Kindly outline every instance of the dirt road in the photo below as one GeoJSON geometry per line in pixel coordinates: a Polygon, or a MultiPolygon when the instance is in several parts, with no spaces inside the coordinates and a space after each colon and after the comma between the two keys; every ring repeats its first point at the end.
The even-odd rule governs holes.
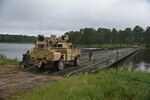
{"type": "Polygon", "coordinates": [[[48,76],[40,74],[35,74],[30,72],[26,72],[20,71],[18,72],[13,74],[3,75],[0,76],[0,100],[3,99],[1,100],[5,99],[4,100],[11,96],[13,97],[14,96],[21,91],[26,90],[31,90],[35,87],[43,85],[46,83],[53,82],[64,78],[60,77],[61,76],[48,76]]]}

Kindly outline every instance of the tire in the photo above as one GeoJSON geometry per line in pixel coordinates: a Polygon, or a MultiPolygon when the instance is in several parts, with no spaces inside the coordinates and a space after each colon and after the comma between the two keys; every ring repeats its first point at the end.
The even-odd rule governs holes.
{"type": "Polygon", "coordinates": [[[63,59],[60,59],[57,64],[57,67],[59,71],[63,70],[65,67],[63,59]]]}
{"type": "Polygon", "coordinates": [[[79,66],[80,62],[80,61],[79,57],[76,57],[74,61],[74,64],[75,66],[79,66]]]}

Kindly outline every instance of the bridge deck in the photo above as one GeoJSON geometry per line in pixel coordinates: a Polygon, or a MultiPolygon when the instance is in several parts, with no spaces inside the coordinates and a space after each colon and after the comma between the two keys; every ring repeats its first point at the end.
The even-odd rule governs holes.
{"type": "Polygon", "coordinates": [[[74,70],[67,73],[64,75],[67,77],[74,74],[82,72],[94,72],[99,70],[105,68],[109,67],[122,60],[136,52],[140,50],[139,48],[126,48],[124,49],[114,50],[110,51],[106,51],[102,53],[103,52],[99,53],[94,53],[93,58],[92,60],[87,62],[88,61],[84,61],[87,63],[83,63],[82,62],[84,62],[83,57],[81,57],[81,61],[81,65],[82,67],[75,69],[74,70]]]}

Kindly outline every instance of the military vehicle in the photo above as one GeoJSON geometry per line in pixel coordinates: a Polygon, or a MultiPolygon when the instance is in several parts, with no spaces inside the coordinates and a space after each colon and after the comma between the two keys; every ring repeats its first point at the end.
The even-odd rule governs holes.
{"type": "Polygon", "coordinates": [[[27,51],[27,53],[25,54],[23,54],[23,58],[21,64],[21,65],[23,68],[27,66],[34,65],[38,67],[36,68],[42,69],[48,64],[53,64],[59,70],[63,70],[65,68],[65,64],[66,62],[70,62],[74,63],[75,66],[79,66],[80,60],[80,49],[79,49],[72,45],[72,44],[69,40],[68,35],[65,34],[60,37],[57,38],[56,35],[51,35],[51,37],[50,38],[46,40],[43,35],[38,35],[38,39],[35,42],[35,46],[31,51],[27,51]]]}

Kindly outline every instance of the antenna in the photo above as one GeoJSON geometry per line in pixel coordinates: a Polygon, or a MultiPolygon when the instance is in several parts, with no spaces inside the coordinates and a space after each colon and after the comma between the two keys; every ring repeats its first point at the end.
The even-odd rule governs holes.
{"type": "Polygon", "coordinates": [[[40,20],[39,28],[40,30],[39,29],[41,35],[42,25],[42,21],[40,20]]]}

